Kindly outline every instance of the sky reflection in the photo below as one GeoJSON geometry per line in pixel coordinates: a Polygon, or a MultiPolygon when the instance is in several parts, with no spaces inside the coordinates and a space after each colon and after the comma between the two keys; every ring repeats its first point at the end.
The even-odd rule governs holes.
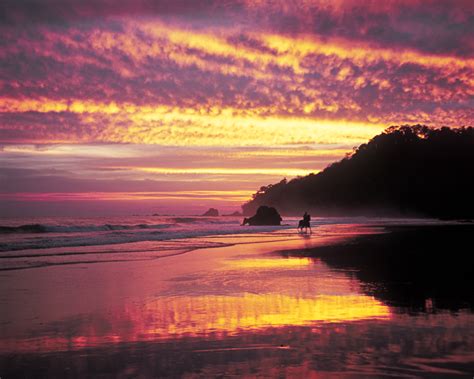
{"type": "Polygon", "coordinates": [[[307,258],[249,257],[237,255],[223,259],[224,264],[216,272],[205,277],[198,276],[176,277],[166,291],[169,295],[154,296],[141,304],[127,302],[122,306],[91,314],[78,314],[36,326],[31,325],[22,335],[11,335],[0,342],[0,351],[57,351],[140,341],[160,341],[193,337],[204,338],[222,338],[247,332],[292,326],[313,326],[326,323],[349,322],[371,319],[389,320],[391,310],[381,302],[358,291],[357,285],[343,274],[334,272],[330,273],[325,265],[307,258]]]}

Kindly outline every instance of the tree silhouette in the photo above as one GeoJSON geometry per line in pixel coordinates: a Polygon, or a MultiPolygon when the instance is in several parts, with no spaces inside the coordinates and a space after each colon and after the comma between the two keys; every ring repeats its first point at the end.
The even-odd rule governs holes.
{"type": "Polygon", "coordinates": [[[474,182],[474,129],[470,127],[453,129],[445,127],[436,129],[421,125],[404,125],[391,127],[360,146],[340,161],[332,164],[318,174],[314,174],[262,187],[251,200],[242,206],[244,214],[252,214],[261,205],[274,206],[284,215],[300,214],[306,210],[324,215],[369,215],[422,216],[446,218],[474,218],[473,186],[474,182]]]}

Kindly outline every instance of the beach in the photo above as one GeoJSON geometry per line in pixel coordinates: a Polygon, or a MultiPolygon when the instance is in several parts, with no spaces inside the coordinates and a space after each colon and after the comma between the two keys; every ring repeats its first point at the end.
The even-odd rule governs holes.
{"type": "MultiPolygon", "coordinates": [[[[273,228],[237,228],[236,220],[226,221],[230,226],[222,227],[218,218],[201,221],[201,229],[194,224],[192,237],[175,227],[175,234],[151,240],[128,235],[132,242],[123,243],[123,235],[116,236],[117,227],[104,237],[106,243],[117,237],[114,244],[74,244],[55,229],[52,236],[29,235],[16,239],[17,247],[40,238],[43,249],[3,249],[0,276],[0,376],[5,378],[20,377],[196,377],[260,376],[315,377],[337,375],[345,377],[422,377],[471,376],[474,371],[474,318],[471,280],[472,260],[465,245],[474,230],[473,225],[425,220],[315,220],[312,235],[296,233],[293,220],[285,220],[286,226],[273,228]],[[442,251],[457,261],[443,267],[442,251]],[[427,266],[433,275],[424,274],[414,281],[414,274],[427,266]],[[395,261],[405,262],[410,269],[401,270],[395,261]],[[56,246],[67,239],[70,246],[56,246]],[[426,249],[437,254],[427,258],[426,249]],[[452,273],[457,267],[462,274],[452,273]]],[[[156,224],[149,223],[138,231],[160,229],[156,224]]]]}
{"type": "Polygon", "coordinates": [[[335,0],[175,0],[1,0],[0,5],[1,55],[0,62],[0,378],[99,378],[474,378],[474,212],[473,189],[474,135],[474,0],[373,1],[335,0]]]}

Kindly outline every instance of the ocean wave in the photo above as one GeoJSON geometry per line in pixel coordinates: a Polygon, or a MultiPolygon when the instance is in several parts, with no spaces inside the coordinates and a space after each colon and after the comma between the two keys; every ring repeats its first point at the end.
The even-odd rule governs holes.
{"type": "Polygon", "coordinates": [[[288,229],[290,226],[267,226],[246,228],[235,225],[234,227],[220,228],[205,228],[201,229],[197,228],[182,230],[154,231],[134,230],[130,231],[113,232],[96,234],[92,233],[85,233],[72,236],[61,235],[57,236],[45,234],[44,237],[17,239],[17,238],[0,243],[0,252],[33,249],[43,249],[65,247],[94,246],[120,244],[148,241],[156,241],[179,240],[200,237],[220,235],[243,234],[265,232],[269,232],[281,229],[288,229]]]}
{"type": "Polygon", "coordinates": [[[241,220],[243,217],[228,217],[230,216],[222,217],[209,217],[198,216],[194,217],[174,217],[167,220],[177,224],[216,224],[220,225],[229,224],[236,224],[236,220],[241,220]]]}
{"type": "Polygon", "coordinates": [[[176,223],[182,223],[180,224],[187,223],[193,223],[199,220],[204,221],[206,220],[204,218],[198,219],[195,217],[174,217],[176,218],[171,218],[170,220],[176,223]]]}
{"type": "Polygon", "coordinates": [[[0,234],[29,233],[85,233],[89,232],[112,231],[132,230],[143,229],[162,229],[170,227],[172,224],[147,224],[125,225],[115,225],[111,224],[95,225],[72,225],[68,226],[64,225],[31,224],[30,224],[24,224],[26,225],[14,226],[0,226],[0,234]]]}

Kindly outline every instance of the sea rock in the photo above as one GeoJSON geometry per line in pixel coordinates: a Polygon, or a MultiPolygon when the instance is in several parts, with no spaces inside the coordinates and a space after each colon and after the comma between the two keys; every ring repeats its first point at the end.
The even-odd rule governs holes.
{"type": "Polygon", "coordinates": [[[260,206],[257,210],[256,214],[249,218],[244,218],[242,225],[246,225],[246,224],[254,226],[257,225],[281,225],[282,218],[281,217],[277,210],[273,207],[264,206],[260,206]]]}
{"type": "Polygon", "coordinates": [[[219,211],[217,209],[213,208],[209,208],[209,210],[205,212],[202,216],[212,217],[216,217],[219,216],[219,211]]]}

